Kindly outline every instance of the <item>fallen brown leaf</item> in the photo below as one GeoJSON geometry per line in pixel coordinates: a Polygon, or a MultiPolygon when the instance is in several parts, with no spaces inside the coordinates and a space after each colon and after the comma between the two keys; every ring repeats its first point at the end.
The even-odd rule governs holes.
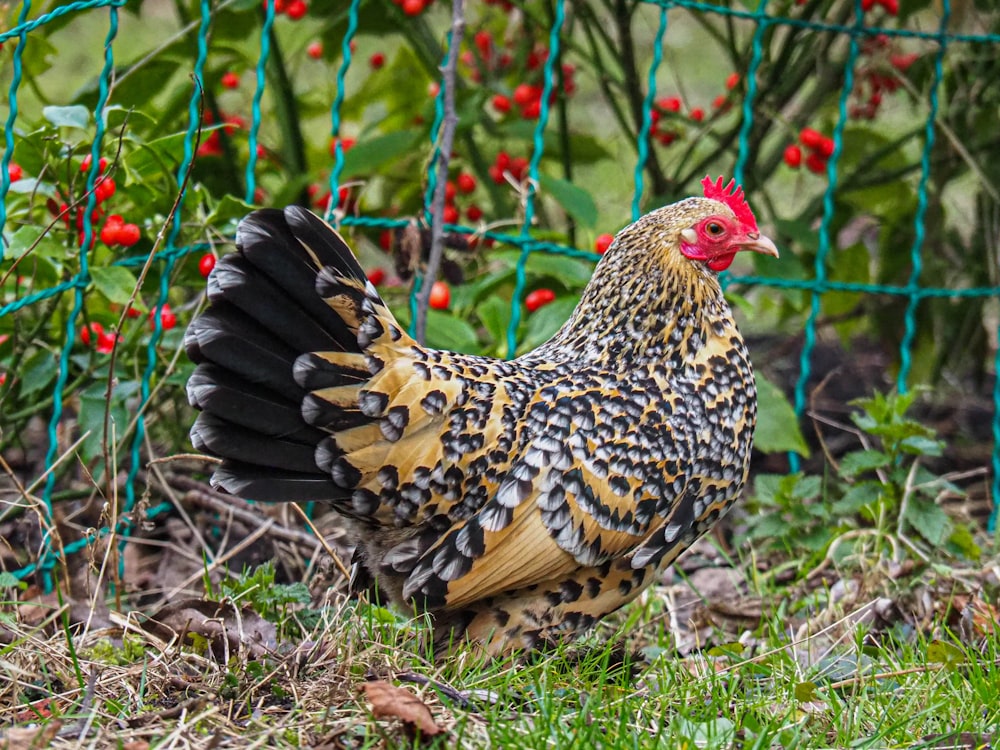
{"type": "Polygon", "coordinates": [[[276,626],[263,618],[249,607],[239,609],[230,602],[216,602],[200,599],[188,599],[164,606],[142,623],[142,628],[166,642],[178,637],[187,642],[194,642],[198,636],[206,641],[214,657],[223,662],[242,649],[253,659],[261,659],[276,648],[276,626]]]}
{"type": "Polygon", "coordinates": [[[359,686],[359,691],[366,696],[371,705],[372,714],[376,718],[398,718],[409,728],[419,730],[425,738],[435,736],[446,731],[436,724],[429,709],[421,699],[408,689],[394,686],[387,682],[378,680],[364,683],[359,686]]]}
{"type": "Polygon", "coordinates": [[[61,721],[52,721],[42,726],[24,727],[12,727],[0,734],[0,750],[38,750],[49,746],[61,727],[61,721]]]}

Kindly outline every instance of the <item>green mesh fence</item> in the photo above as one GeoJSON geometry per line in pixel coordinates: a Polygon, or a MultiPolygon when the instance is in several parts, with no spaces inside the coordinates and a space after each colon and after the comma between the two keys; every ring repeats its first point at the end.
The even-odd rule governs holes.
{"type": "MultiPolygon", "coordinates": [[[[996,34],[949,34],[950,0],[940,2],[940,27],[933,33],[904,29],[866,26],[861,0],[856,1],[852,24],[815,23],[780,14],[768,0],[760,0],[756,12],[690,0],[648,0],[659,12],[638,137],[631,211],[634,219],[644,210],[644,174],[649,152],[656,88],[671,11],[740,20],[755,25],[743,101],[738,153],[732,172],[738,182],[743,182],[758,92],[757,73],[765,54],[763,39],[768,28],[787,26],[844,36],[848,45],[841,91],[818,232],[819,246],[812,279],[797,280],[723,274],[723,284],[802,290],[811,298],[793,404],[800,415],[804,411],[818,319],[825,294],[838,291],[906,298],[897,388],[906,391],[910,375],[919,304],[930,297],[1000,297],[1000,287],[949,289],[921,283],[932,147],[938,134],[937,121],[944,61],[952,45],[990,45],[995,52],[1000,41],[996,34]],[[874,35],[921,39],[935,44],[934,70],[921,149],[921,167],[912,244],[909,248],[911,270],[908,284],[897,286],[834,281],[829,278],[832,226],[849,98],[861,43],[874,35]]],[[[71,353],[87,286],[91,281],[87,250],[95,231],[90,215],[96,200],[92,189],[99,176],[99,158],[106,135],[102,113],[109,102],[121,10],[129,0],[91,0],[69,3],[33,17],[33,2],[24,0],[14,26],[0,34],[0,43],[16,45],[10,57],[11,73],[0,175],[0,231],[7,223],[7,201],[18,120],[18,98],[24,84],[23,60],[34,30],[74,14],[104,14],[108,22],[94,115],[96,126],[86,181],[89,199],[84,213],[80,271],[75,277],[0,306],[0,319],[59,295],[71,295],[73,302],[60,351],[58,375],[52,391],[45,469],[48,473],[42,493],[45,512],[51,520],[59,428],[64,418],[64,400],[71,353]]],[[[508,337],[508,351],[514,352],[526,285],[525,263],[532,252],[596,259],[593,253],[535,238],[532,230],[539,173],[550,116],[550,103],[568,3],[556,0],[543,79],[544,85],[529,164],[523,221],[517,233],[486,231],[485,236],[520,249],[508,337]]],[[[155,315],[140,388],[137,423],[128,456],[119,537],[127,542],[136,505],[146,426],[143,414],[159,360],[158,344],[163,333],[159,315],[155,315]]],[[[193,79],[181,162],[176,174],[181,185],[194,157],[200,122],[203,72],[210,51],[214,3],[202,0],[194,24],[198,51],[189,68],[193,79]]],[[[247,202],[253,201],[258,171],[258,137],[274,13],[273,3],[267,5],[259,31],[260,47],[249,127],[249,154],[245,173],[247,202]]],[[[182,255],[204,251],[205,245],[178,245],[183,220],[189,210],[183,191],[159,252],[151,258],[126,258],[118,263],[137,267],[151,262],[161,266],[154,310],[166,304],[172,268],[182,255]]],[[[353,62],[352,47],[362,9],[361,0],[350,0],[336,81],[336,94],[330,106],[330,134],[340,134],[346,75],[353,62]]],[[[993,498],[1000,496],[1000,380],[996,378],[993,399],[993,498]]],[[[20,578],[40,571],[48,581],[58,559],[50,539],[45,538],[39,561],[15,572],[20,578]]],[[[343,219],[343,224],[373,228],[403,227],[408,220],[354,214],[343,219]]],[[[338,196],[345,155],[339,139],[333,153],[329,184],[332,196],[338,196]]],[[[428,221],[440,153],[436,149],[427,167],[424,211],[428,221]]],[[[436,97],[436,115],[431,131],[432,142],[437,144],[444,117],[444,80],[436,97]]],[[[84,539],[61,548],[68,554],[76,552],[92,540],[84,539]]],[[[446,225],[446,231],[469,234],[477,230],[465,226],[446,225]]],[[[147,510],[152,516],[165,509],[164,505],[147,510]]],[[[798,467],[798,456],[790,456],[793,470],[798,467]]],[[[997,518],[995,509],[989,523],[992,531],[997,518]]]]}

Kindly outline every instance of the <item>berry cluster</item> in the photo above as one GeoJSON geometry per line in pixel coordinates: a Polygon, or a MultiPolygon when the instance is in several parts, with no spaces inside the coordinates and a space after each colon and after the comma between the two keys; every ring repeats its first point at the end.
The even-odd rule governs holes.
{"type": "MultiPolygon", "coordinates": [[[[127,223],[120,214],[110,214],[98,234],[101,241],[108,246],[131,247],[137,243],[142,235],[137,224],[127,223]]],[[[107,202],[116,192],[117,188],[114,178],[105,174],[108,163],[105,157],[99,159],[99,174],[94,186],[94,194],[97,204],[90,217],[92,224],[98,223],[105,215],[107,202]]],[[[83,242],[83,235],[85,211],[78,208],[71,208],[66,200],[60,203],[50,200],[48,205],[51,213],[62,217],[67,227],[75,226],[80,235],[81,245],[83,242]]],[[[81,162],[80,172],[85,174],[89,172],[93,162],[89,153],[81,162]]],[[[91,248],[95,239],[91,237],[91,248]]]]}
{"type": "Polygon", "coordinates": [[[275,15],[279,15],[283,14],[292,20],[299,20],[307,14],[308,10],[308,4],[303,0],[263,0],[263,6],[266,11],[269,4],[273,5],[275,15]]]}
{"type": "Polygon", "coordinates": [[[511,157],[506,151],[499,151],[494,162],[488,169],[488,173],[495,183],[501,185],[506,182],[508,176],[515,181],[519,183],[526,177],[528,169],[529,163],[528,159],[524,157],[511,157]]]}
{"type": "MultiPolygon", "coordinates": [[[[834,150],[835,145],[833,139],[812,128],[803,128],[799,134],[799,141],[808,151],[804,161],[807,169],[816,174],[825,174],[828,161],[834,150]]],[[[799,145],[791,144],[785,148],[783,157],[786,165],[794,169],[799,168],[803,162],[803,153],[799,145]]]]}
{"type": "MultiPolygon", "coordinates": [[[[220,132],[224,131],[227,136],[231,136],[238,130],[246,130],[247,126],[246,121],[238,114],[224,115],[222,128],[212,130],[201,142],[196,151],[197,157],[214,156],[221,156],[223,151],[220,132]]],[[[211,125],[216,122],[210,110],[205,110],[203,118],[204,125],[211,125]]]]}
{"type": "Polygon", "coordinates": [[[83,345],[89,347],[94,347],[97,352],[101,354],[110,354],[121,337],[118,333],[110,331],[105,331],[104,327],[98,322],[92,322],[81,327],[79,333],[80,340],[83,345]]]}
{"type": "Polygon", "coordinates": [[[883,95],[895,92],[901,85],[901,77],[920,56],[915,53],[904,54],[898,51],[886,35],[881,34],[866,39],[862,44],[860,54],[867,61],[858,71],[852,93],[853,101],[849,113],[852,118],[874,120],[883,101],[883,95]]]}
{"type": "MultiPolygon", "coordinates": [[[[454,224],[458,223],[460,216],[458,208],[455,204],[457,194],[470,195],[475,191],[477,184],[475,177],[471,174],[466,172],[460,172],[454,181],[450,180],[445,184],[445,204],[443,212],[443,219],[445,223],[454,224]]],[[[483,210],[474,203],[470,203],[465,210],[468,221],[477,222],[483,217],[483,210]]]]}
{"type": "MultiPolygon", "coordinates": [[[[686,114],[682,114],[684,106],[680,97],[676,96],[666,96],[657,99],[651,113],[652,126],[650,132],[651,138],[663,146],[669,146],[682,136],[684,119],[699,123],[705,121],[706,113],[703,107],[690,107],[686,114]],[[667,121],[674,123],[675,127],[669,128],[665,126],[667,121]]],[[[723,93],[715,97],[712,105],[715,110],[722,112],[729,107],[729,93],[723,93]]],[[[726,77],[725,86],[727,92],[737,87],[740,81],[740,75],[735,72],[726,77]]]]}

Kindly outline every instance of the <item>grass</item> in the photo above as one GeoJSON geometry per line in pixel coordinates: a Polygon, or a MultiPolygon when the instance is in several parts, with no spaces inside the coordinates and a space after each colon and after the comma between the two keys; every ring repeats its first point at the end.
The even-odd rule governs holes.
{"type": "MultiPolygon", "coordinates": [[[[49,732],[53,747],[214,747],[218,745],[293,747],[403,747],[658,748],[976,747],[975,736],[995,737],[1000,727],[1000,647],[994,609],[973,589],[956,595],[944,568],[929,566],[905,582],[854,577],[828,587],[785,586],[759,576],[741,581],[743,614],[704,603],[688,581],[659,585],[577,643],[540,654],[491,661],[463,643],[436,664],[420,650],[423,624],[346,597],[338,585],[302,605],[300,584],[277,584],[273,567],[225,584],[210,582],[216,570],[207,570],[201,596],[162,607],[157,617],[166,627],[152,627],[140,613],[111,611],[103,627],[80,626],[80,605],[52,599],[44,611],[11,601],[2,606],[5,645],[0,651],[0,715],[10,747],[44,746],[49,732]],[[399,705],[374,706],[358,689],[370,680],[383,680],[418,695],[443,733],[424,738],[399,718],[399,705]],[[691,648],[692,633],[703,640],[703,648],[691,648]],[[224,602],[205,605],[207,596],[224,602]]],[[[703,562],[719,556],[704,542],[694,554],[703,562]]],[[[740,565],[722,574],[739,578],[740,565]]]]}

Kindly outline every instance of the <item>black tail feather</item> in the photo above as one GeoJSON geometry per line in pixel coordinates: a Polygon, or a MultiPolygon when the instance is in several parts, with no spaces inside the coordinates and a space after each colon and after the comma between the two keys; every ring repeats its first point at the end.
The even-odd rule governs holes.
{"type": "MultiPolygon", "coordinates": [[[[317,445],[328,442],[329,432],[309,425],[303,412],[318,408],[309,390],[362,383],[370,376],[362,358],[339,355],[340,360],[323,360],[323,352],[361,353],[357,337],[348,324],[352,311],[330,307],[317,290],[318,277],[337,278],[356,310],[363,303],[363,294],[343,278],[367,283],[363,270],[344,241],[326,224],[306,210],[294,207],[283,210],[257,210],[241,222],[237,232],[237,252],[219,260],[207,284],[210,307],[190,324],[184,341],[189,357],[198,365],[188,384],[189,402],[202,411],[191,430],[192,443],[199,450],[224,459],[211,481],[228,492],[260,500],[325,500],[347,505],[350,494],[317,465],[317,445]]],[[[355,407],[345,405],[330,421],[340,430],[372,422],[355,407]]]]}

